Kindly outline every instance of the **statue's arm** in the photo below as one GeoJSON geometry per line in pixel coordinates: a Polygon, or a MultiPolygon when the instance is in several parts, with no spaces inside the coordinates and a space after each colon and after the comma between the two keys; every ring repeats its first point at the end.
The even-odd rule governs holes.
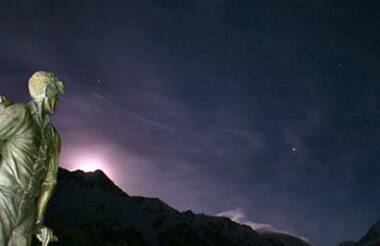
{"type": "Polygon", "coordinates": [[[41,185],[40,195],[37,202],[36,220],[36,224],[43,224],[46,210],[48,204],[54,192],[55,187],[57,182],[57,178],[59,163],[59,157],[61,145],[61,141],[58,133],[56,133],[54,143],[55,141],[55,150],[48,164],[48,168],[47,173],[41,185]]]}

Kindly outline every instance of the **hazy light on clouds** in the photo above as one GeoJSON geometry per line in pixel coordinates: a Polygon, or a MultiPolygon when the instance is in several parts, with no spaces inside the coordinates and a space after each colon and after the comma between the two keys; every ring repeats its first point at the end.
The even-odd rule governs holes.
{"type": "Polygon", "coordinates": [[[241,208],[237,208],[237,209],[230,210],[222,212],[217,214],[217,216],[221,217],[225,217],[229,218],[233,221],[237,223],[244,224],[250,226],[253,230],[266,229],[273,229],[273,227],[272,226],[268,224],[256,223],[249,220],[244,212],[241,208]]]}
{"type": "Polygon", "coordinates": [[[217,216],[222,217],[226,217],[237,223],[247,225],[251,227],[251,228],[259,233],[277,233],[290,235],[301,239],[307,242],[309,242],[309,240],[303,237],[301,237],[293,233],[291,233],[286,231],[275,229],[271,224],[256,223],[252,221],[249,220],[244,212],[244,210],[240,208],[236,208],[238,209],[234,209],[222,212],[217,214],[217,216]]]}

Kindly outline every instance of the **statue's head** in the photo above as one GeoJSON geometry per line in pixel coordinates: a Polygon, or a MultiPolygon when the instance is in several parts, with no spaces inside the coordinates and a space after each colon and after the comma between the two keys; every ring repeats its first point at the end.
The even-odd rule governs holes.
{"type": "Polygon", "coordinates": [[[52,73],[41,71],[37,71],[39,72],[34,73],[29,80],[29,91],[31,96],[34,101],[42,105],[44,111],[49,114],[53,114],[57,105],[59,100],[59,96],[63,94],[64,90],[64,86],[62,82],[58,80],[58,78],[52,73]]]}

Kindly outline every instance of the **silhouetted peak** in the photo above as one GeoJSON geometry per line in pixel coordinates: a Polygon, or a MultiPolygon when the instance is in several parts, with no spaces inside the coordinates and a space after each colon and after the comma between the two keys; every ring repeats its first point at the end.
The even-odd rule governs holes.
{"type": "Polygon", "coordinates": [[[191,218],[195,216],[195,215],[191,210],[187,210],[181,213],[183,214],[183,215],[187,217],[190,217],[191,218]]]}
{"type": "Polygon", "coordinates": [[[371,234],[378,234],[380,237],[380,219],[378,222],[373,225],[370,229],[368,233],[371,234]]]}
{"type": "Polygon", "coordinates": [[[337,246],[371,246],[380,245],[380,221],[379,221],[373,225],[372,226],[368,231],[358,242],[352,241],[347,241],[343,242],[337,246]]]}
{"type": "Polygon", "coordinates": [[[126,195],[128,195],[124,192],[117,186],[114,183],[103,171],[99,169],[91,172],[85,172],[81,170],[70,171],[63,168],[60,168],[59,173],[59,179],[61,180],[72,181],[80,183],[82,187],[90,188],[97,187],[103,190],[119,193],[123,193],[126,195]]]}
{"type": "Polygon", "coordinates": [[[359,241],[359,245],[375,245],[376,242],[378,246],[380,243],[380,221],[379,221],[373,225],[369,230],[365,236],[359,241]]]}

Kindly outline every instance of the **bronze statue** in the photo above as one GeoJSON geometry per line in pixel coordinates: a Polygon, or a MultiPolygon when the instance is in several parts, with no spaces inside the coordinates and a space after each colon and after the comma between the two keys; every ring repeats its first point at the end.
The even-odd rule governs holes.
{"type": "Polygon", "coordinates": [[[31,102],[27,104],[14,104],[4,97],[0,97],[0,246],[26,246],[31,244],[33,234],[46,246],[49,242],[58,240],[51,229],[44,225],[44,217],[47,205],[52,195],[57,181],[58,163],[60,148],[60,138],[58,133],[50,122],[49,117],[54,113],[58,100],[64,89],[63,83],[52,73],[40,71],[33,74],[29,81],[29,91],[32,98],[31,102]]]}

